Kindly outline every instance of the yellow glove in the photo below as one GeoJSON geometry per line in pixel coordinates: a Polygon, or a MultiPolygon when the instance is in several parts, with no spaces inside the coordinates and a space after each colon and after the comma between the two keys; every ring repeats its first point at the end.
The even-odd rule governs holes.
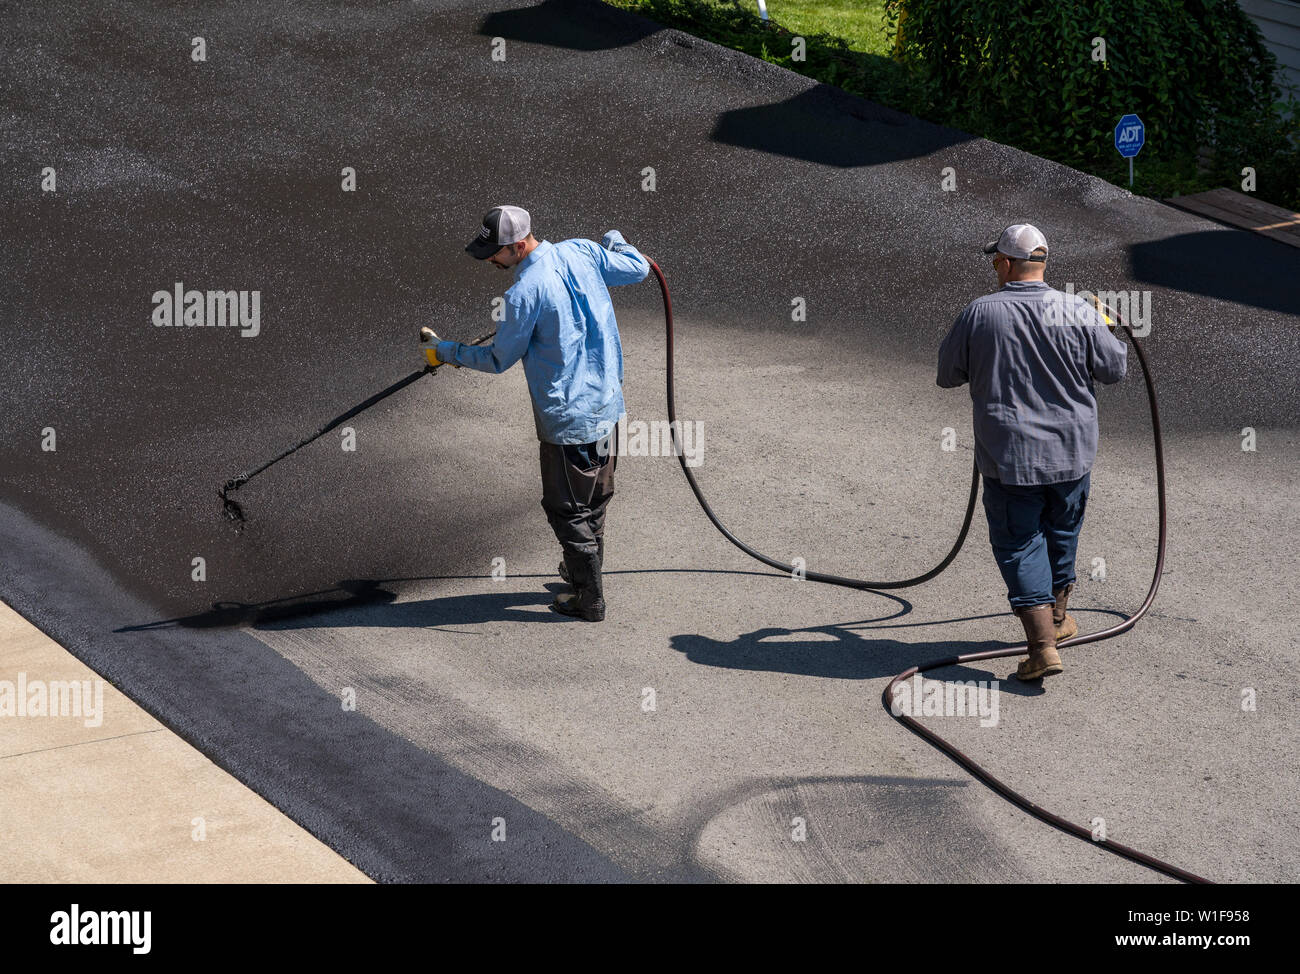
{"type": "Polygon", "coordinates": [[[434,331],[428,327],[423,327],[420,332],[420,340],[425,345],[423,352],[429,366],[435,368],[448,363],[455,368],[462,367],[454,362],[444,362],[437,357],[437,346],[440,340],[434,331]]]}

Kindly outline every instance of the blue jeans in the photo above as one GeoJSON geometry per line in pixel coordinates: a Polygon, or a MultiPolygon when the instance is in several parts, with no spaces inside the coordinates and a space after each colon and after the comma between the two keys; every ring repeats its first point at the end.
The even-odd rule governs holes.
{"type": "Polygon", "coordinates": [[[1056,484],[1028,486],[1004,484],[994,479],[984,478],[983,500],[993,552],[1008,589],[1009,602],[1013,609],[1055,602],[1054,592],[1074,583],[1078,536],[1083,520],[1090,484],[1090,474],[1085,474],[1081,479],[1056,484]]]}

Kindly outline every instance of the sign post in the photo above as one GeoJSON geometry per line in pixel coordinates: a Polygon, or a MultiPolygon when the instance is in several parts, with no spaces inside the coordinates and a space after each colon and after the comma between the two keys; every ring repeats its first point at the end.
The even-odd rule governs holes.
{"type": "Polygon", "coordinates": [[[1145,140],[1145,126],[1136,114],[1126,114],[1119,121],[1114,131],[1114,145],[1118,152],[1129,161],[1130,189],[1133,185],[1133,160],[1143,147],[1145,140]]]}

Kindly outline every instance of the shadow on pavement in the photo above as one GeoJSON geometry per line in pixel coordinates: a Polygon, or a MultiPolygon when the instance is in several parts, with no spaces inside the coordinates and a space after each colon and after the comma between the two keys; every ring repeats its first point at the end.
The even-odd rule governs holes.
{"type": "Polygon", "coordinates": [[[1300,270],[1300,251],[1258,234],[1227,228],[1179,235],[1129,246],[1130,275],[1135,281],[1293,315],[1300,315],[1300,290],[1295,279],[1300,270]]]}
{"type": "Polygon", "coordinates": [[[316,622],[314,615],[259,621],[253,628],[263,630],[283,630],[319,628],[395,628],[452,629],[469,635],[474,632],[453,627],[495,622],[538,623],[569,622],[573,620],[549,611],[551,596],[546,592],[523,592],[491,591],[482,593],[448,596],[387,605],[380,610],[355,613],[336,612],[327,622],[316,622]]]}
{"type": "MultiPolygon", "coordinates": [[[[436,575],[378,579],[350,579],[339,581],[335,587],[253,603],[230,601],[215,602],[210,610],[186,616],[163,619],[119,628],[115,632],[138,632],[177,627],[192,629],[230,628],[247,624],[264,625],[309,618],[325,613],[395,603],[399,594],[382,586],[416,582],[475,579],[488,582],[491,578],[481,575],[436,575]]],[[[718,569],[667,568],[663,569],[633,569],[610,571],[605,575],[676,574],[753,576],[786,579],[785,575],[771,572],[718,569]]],[[[495,620],[538,621],[570,621],[529,612],[525,614],[486,616],[482,605],[463,603],[458,606],[468,614],[458,618],[443,619],[440,623],[469,623],[495,620]]],[[[537,593],[493,593],[481,597],[490,600],[515,595],[516,602],[499,604],[503,612],[512,604],[547,603],[549,598],[537,593]]],[[[510,574],[511,579],[532,578],[549,580],[544,586],[547,592],[566,590],[554,573],[510,574]]],[[[901,607],[895,614],[863,622],[880,622],[909,613],[913,607],[905,600],[887,593],[876,593],[895,601],[901,607]]],[[[422,605],[476,598],[481,596],[457,596],[444,599],[432,599],[408,605],[422,605]]],[[[398,625],[387,615],[365,623],[369,625],[398,625]]],[[[407,603],[398,607],[405,616],[407,603]]],[[[331,620],[328,626],[340,625],[339,620],[331,620]]]]}
{"type": "MultiPolygon", "coordinates": [[[[865,623],[887,620],[867,620],[798,629],[766,626],[732,640],[718,640],[698,634],[681,634],[671,637],[671,647],[696,664],[734,669],[775,672],[832,679],[863,680],[891,678],[915,665],[941,658],[1013,647],[1019,642],[944,640],[908,643],[892,639],[867,639],[854,630],[865,623]]],[[[926,679],[1002,681],[1001,691],[1024,696],[1037,696],[1044,692],[1041,680],[1026,683],[1007,675],[1014,672],[1015,656],[987,663],[1005,663],[1006,674],[963,664],[946,667],[927,674],[926,679]]],[[[946,620],[865,627],[885,629],[972,622],[1004,615],[1010,620],[1010,612],[946,620]]],[[[1124,619],[1123,614],[1109,610],[1073,610],[1078,615],[1094,613],[1124,619]]],[[[1068,665],[1070,650],[1062,650],[1068,665]]]]}
{"type": "Polygon", "coordinates": [[[541,4],[492,13],[483,20],[478,32],[483,36],[583,51],[595,51],[628,46],[663,29],[650,22],[589,0],[547,0],[541,4]]]}
{"type": "MultiPolygon", "coordinates": [[[[1016,644],[996,641],[948,641],[909,643],[890,639],[866,639],[851,630],[832,624],[809,629],[793,630],[777,627],[764,627],[731,640],[717,640],[697,634],[682,634],[671,637],[671,646],[691,661],[703,665],[745,670],[775,672],[832,679],[863,680],[891,677],[922,661],[965,653],[1005,648],[1016,644]]],[[[986,679],[988,673],[959,665],[952,668],[952,679],[986,679]]]]}
{"type": "MultiPolygon", "coordinates": [[[[690,632],[671,637],[671,647],[695,664],[741,670],[757,670],[802,676],[821,676],[834,680],[870,680],[895,677],[905,669],[938,659],[996,649],[1009,649],[1018,642],[946,640],[911,642],[859,636],[855,629],[901,629],[974,622],[1006,616],[1011,621],[1010,611],[912,623],[880,624],[911,611],[910,602],[907,610],[886,618],[791,629],[769,625],[731,640],[719,640],[690,632]]],[[[1001,691],[1032,697],[1044,692],[1041,680],[1028,683],[981,668],[960,665],[941,668],[928,674],[925,679],[1004,681],[1001,691]]],[[[1073,609],[1075,616],[1103,615],[1125,620],[1123,613],[1108,609],[1073,609]]],[[[1014,672],[1015,657],[1006,657],[1009,671],[1014,672]]],[[[1070,646],[1061,651],[1069,664],[1070,646]]]]}
{"type": "Polygon", "coordinates": [[[968,141],[973,137],[954,130],[915,124],[902,131],[909,117],[850,95],[830,85],[820,84],[782,102],[728,111],[719,116],[710,137],[714,142],[842,168],[881,165],[926,155],[948,146],[968,141]]]}

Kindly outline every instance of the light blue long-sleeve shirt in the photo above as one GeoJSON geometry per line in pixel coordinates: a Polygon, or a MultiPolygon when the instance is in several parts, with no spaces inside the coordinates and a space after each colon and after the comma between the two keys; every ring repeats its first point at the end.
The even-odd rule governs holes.
{"type": "Polygon", "coordinates": [[[1110,332],[1095,308],[1083,298],[1058,291],[1041,281],[1011,281],[997,292],[977,298],[959,315],[940,347],[936,384],[949,389],[970,381],[977,465],[982,475],[1012,485],[1044,485],[1078,479],[1091,470],[1098,447],[1098,422],[1094,380],[1110,385],[1125,375],[1127,346],[1110,332]]]}
{"type": "Polygon", "coordinates": [[[445,340],[437,345],[437,357],[443,361],[490,373],[502,373],[522,359],[539,439],[552,444],[593,443],[609,433],[624,412],[622,348],[608,287],[641,282],[649,272],[649,261],[613,230],[604,239],[614,250],[588,239],[571,239],[555,244],[542,240],[529,256],[514,268],[515,284],[505,293],[505,316],[492,343],[478,347],[445,340]]]}

